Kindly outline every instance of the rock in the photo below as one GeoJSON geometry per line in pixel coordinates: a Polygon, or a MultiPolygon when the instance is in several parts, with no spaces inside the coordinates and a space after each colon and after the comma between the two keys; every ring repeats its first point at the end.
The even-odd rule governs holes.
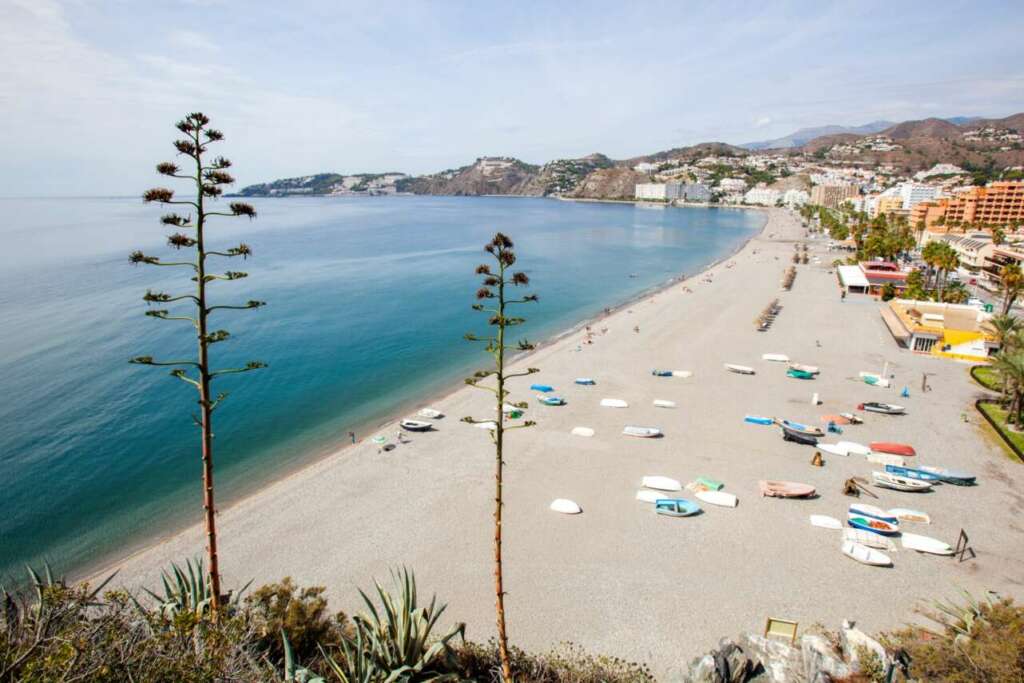
{"type": "Polygon", "coordinates": [[[808,683],[828,683],[836,679],[842,679],[848,677],[852,674],[852,669],[833,648],[831,644],[823,636],[808,634],[801,637],[801,650],[803,661],[803,673],[808,683]]]}
{"type": "Polygon", "coordinates": [[[847,626],[848,622],[844,622],[844,627],[840,633],[842,647],[846,657],[850,662],[851,668],[855,671],[861,671],[860,662],[857,653],[858,648],[863,647],[876,654],[883,665],[888,659],[885,649],[879,642],[860,630],[851,626],[847,626]]]}
{"type": "Polygon", "coordinates": [[[785,683],[802,680],[803,675],[803,669],[800,649],[793,647],[786,642],[776,639],[770,639],[760,635],[746,634],[740,639],[739,644],[749,657],[756,659],[764,670],[767,680],[777,683],[785,683]]]}
{"type": "Polygon", "coordinates": [[[740,646],[728,639],[723,639],[716,650],[695,660],[691,664],[686,680],[692,683],[746,683],[753,675],[758,666],[757,662],[749,657],[740,646]]]}

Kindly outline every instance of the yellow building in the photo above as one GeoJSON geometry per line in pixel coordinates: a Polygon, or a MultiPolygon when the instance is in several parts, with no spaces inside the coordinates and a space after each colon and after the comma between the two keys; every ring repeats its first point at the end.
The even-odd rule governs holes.
{"type": "Polygon", "coordinates": [[[904,214],[903,207],[903,198],[900,196],[879,196],[876,201],[874,207],[874,216],[894,214],[904,214]]]}
{"type": "Polygon", "coordinates": [[[880,309],[882,318],[891,333],[899,344],[915,352],[960,360],[985,361],[998,350],[998,346],[985,327],[992,314],[974,306],[902,299],[894,299],[880,309]]]}

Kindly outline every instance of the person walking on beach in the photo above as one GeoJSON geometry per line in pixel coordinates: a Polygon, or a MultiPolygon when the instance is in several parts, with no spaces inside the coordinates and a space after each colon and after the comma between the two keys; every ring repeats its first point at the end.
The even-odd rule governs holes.
{"type": "Polygon", "coordinates": [[[841,292],[841,302],[845,301],[846,296],[846,292],[847,293],[845,289],[842,289],[841,292]]]}

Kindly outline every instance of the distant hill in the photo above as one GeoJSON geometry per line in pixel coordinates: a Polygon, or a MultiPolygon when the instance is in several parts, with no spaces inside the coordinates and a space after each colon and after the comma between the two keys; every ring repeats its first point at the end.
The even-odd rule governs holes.
{"type": "Polygon", "coordinates": [[[922,120],[904,122],[885,129],[880,133],[896,140],[903,140],[922,137],[935,138],[951,138],[963,135],[960,127],[943,119],[935,118],[929,118],[922,120]]]}
{"type": "Polygon", "coordinates": [[[783,149],[799,147],[818,137],[841,134],[847,134],[864,135],[879,132],[896,124],[890,121],[879,120],[859,126],[853,126],[831,125],[801,129],[789,135],[771,140],[756,142],[744,143],[738,146],[750,150],[777,149],[783,149]]]}
{"type": "Polygon", "coordinates": [[[411,192],[417,194],[444,195],[453,195],[460,196],[541,194],[530,190],[533,183],[540,171],[540,167],[509,157],[480,157],[471,165],[432,174],[409,178],[397,184],[397,189],[402,192],[411,192]]]}
{"type": "Polygon", "coordinates": [[[343,175],[336,173],[322,173],[306,176],[281,179],[271,182],[246,186],[231,196],[258,197],[272,197],[328,195],[377,194],[389,194],[395,192],[395,183],[409,176],[399,171],[379,174],[363,174],[343,175]]]}

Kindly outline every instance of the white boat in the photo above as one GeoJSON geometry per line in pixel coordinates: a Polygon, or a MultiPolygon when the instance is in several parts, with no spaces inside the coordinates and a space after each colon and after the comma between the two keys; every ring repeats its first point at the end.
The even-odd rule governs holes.
{"type": "Polygon", "coordinates": [[[651,489],[655,489],[663,491],[681,491],[683,487],[679,481],[665,476],[644,476],[641,483],[642,486],[651,489]]]}
{"type": "Polygon", "coordinates": [[[889,538],[872,532],[851,528],[847,528],[843,530],[843,539],[889,552],[895,552],[899,549],[894,542],[889,538]]]}
{"type": "Polygon", "coordinates": [[[886,465],[893,465],[903,467],[907,465],[907,459],[903,456],[888,453],[871,451],[866,456],[866,460],[872,463],[886,465]]]}
{"type": "Polygon", "coordinates": [[[619,408],[624,408],[628,407],[628,403],[624,400],[619,399],[605,398],[600,401],[600,405],[604,407],[619,408]]]}
{"type": "Polygon", "coordinates": [[[739,374],[751,375],[755,375],[755,370],[749,366],[745,366],[736,364],[731,364],[727,363],[723,365],[728,371],[739,374]]]}
{"type": "Polygon", "coordinates": [[[474,425],[478,428],[488,430],[494,430],[497,428],[497,424],[493,421],[487,421],[485,422],[477,423],[474,425]]]}
{"type": "Polygon", "coordinates": [[[902,533],[900,538],[903,548],[931,554],[944,555],[954,555],[954,549],[949,545],[937,539],[921,535],[909,533],[902,533]]]}
{"type": "Polygon", "coordinates": [[[404,419],[400,421],[401,428],[410,431],[427,431],[433,428],[432,423],[420,420],[404,419]]]}
{"type": "Polygon", "coordinates": [[[674,370],[672,373],[673,377],[687,378],[692,376],[693,373],[691,371],[681,370],[674,370]]]}
{"type": "Polygon", "coordinates": [[[631,426],[626,426],[623,430],[623,435],[644,438],[653,438],[661,436],[662,434],[660,429],[651,427],[631,426]]]}
{"type": "Polygon", "coordinates": [[[677,404],[673,401],[660,399],[656,399],[652,402],[655,407],[668,408],[675,408],[677,404]]]}
{"type": "Polygon", "coordinates": [[[811,525],[816,527],[835,530],[839,530],[843,528],[842,521],[830,516],[817,514],[813,514],[809,516],[811,525]]]}
{"type": "Polygon", "coordinates": [[[794,363],[790,363],[789,366],[792,369],[813,374],[820,374],[820,367],[816,366],[794,363]]]}
{"type": "Polygon", "coordinates": [[[431,419],[437,419],[443,417],[443,413],[438,410],[430,408],[423,408],[418,411],[417,415],[424,418],[431,419]]]}
{"type": "Polygon", "coordinates": [[[845,457],[849,455],[849,451],[846,449],[841,447],[837,444],[823,444],[819,443],[816,447],[820,451],[834,455],[843,456],[845,457]]]}
{"type": "Polygon", "coordinates": [[[766,361],[789,363],[790,360],[788,356],[783,354],[770,353],[766,353],[762,355],[762,359],[766,361]]]}
{"type": "Polygon", "coordinates": [[[855,516],[868,517],[882,520],[898,526],[899,522],[898,518],[887,511],[873,505],[865,503],[850,503],[848,510],[848,515],[855,516]]]}
{"type": "Polygon", "coordinates": [[[842,543],[841,550],[844,554],[864,564],[875,566],[890,566],[893,564],[891,558],[877,550],[856,542],[847,540],[842,543]]]}
{"type": "Polygon", "coordinates": [[[902,491],[917,492],[926,491],[931,489],[931,484],[926,482],[885,472],[873,471],[872,476],[876,486],[902,491]]]}
{"type": "Polygon", "coordinates": [[[595,434],[594,429],[588,427],[579,426],[572,428],[571,433],[573,435],[583,437],[591,437],[595,434]]]}
{"type": "Polygon", "coordinates": [[[902,522],[910,522],[926,524],[930,524],[930,516],[926,513],[920,511],[904,508],[894,508],[887,510],[888,514],[898,519],[902,522]]]}
{"type": "Polygon", "coordinates": [[[867,384],[886,388],[890,387],[890,380],[876,373],[861,371],[858,376],[867,384]]]}
{"type": "Polygon", "coordinates": [[[637,491],[635,498],[639,501],[649,503],[653,503],[661,499],[665,499],[666,495],[664,492],[647,489],[642,489],[637,491]]]}
{"type": "Polygon", "coordinates": [[[862,455],[865,456],[871,452],[868,446],[854,442],[846,441],[841,441],[836,444],[838,448],[844,448],[848,454],[862,455]]]}
{"type": "Polygon", "coordinates": [[[578,504],[571,500],[565,499],[556,499],[550,504],[549,508],[553,511],[565,514],[578,514],[582,512],[582,510],[578,504]]]}
{"type": "Polygon", "coordinates": [[[502,407],[502,413],[507,414],[524,411],[525,409],[520,407],[505,403],[502,407]]]}
{"type": "Polygon", "coordinates": [[[699,499],[709,504],[726,507],[735,507],[739,504],[736,496],[730,493],[721,491],[701,490],[697,490],[694,495],[699,499]]]}

